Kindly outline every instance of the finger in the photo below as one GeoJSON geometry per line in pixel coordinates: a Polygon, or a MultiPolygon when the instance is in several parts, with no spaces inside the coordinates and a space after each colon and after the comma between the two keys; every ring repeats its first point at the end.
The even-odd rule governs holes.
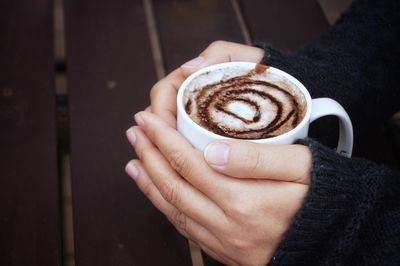
{"type": "Polygon", "coordinates": [[[126,171],[136,183],[138,187],[157,209],[163,213],[167,218],[183,236],[194,241],[202,248],[206,250],[219,260],[223,261],[222,257],[219,256],[213,251],[222,250],[222,247],[218,239],[205,228],[189,217],[185,215],[164,199],[142,166],[139,160],[131,160],[126,166],[126,171]]]}
{"type": "Polygon", "coordinates": [[[219,172],[228,175],[240,178],[268,179],[295,182],[305,184],[309,184],[310,180],[310,173],[312,157],[308,147],[301,145],[263,145],[248,141],[232,140],[225,140],[223,141],[217,141],[209,144],[204,151],[204,157],[210,166],[219,172]]]}
{"type": "Polygon", "coordinates": [[[151,106],[147,106],[144,111],[151,112],[151,106]]]}
{"type": "Polygon", "coordinates": [[[158,150],[147,138],[145,134],[136,126],[127,131],[127,135],[129,140],[133,145],[138,156],[146,172],[164,200],[175,207],[181,212],[196,221],[210,230],[219,229],[220,223],[224,221],[225,217],[223,211],[202,193],[188,183],[172,169],[169,163],[158,150]]]}
{"type": "Polygon", "coordinates": [[[132,160],[126,165],[125,170],[128,175],[133,179],[138,187],[141,191],[150,201],[157,209],[167,216],[175,212],[176,208],[165,200],[162,196],[157,188],[151,180],[146,172],[141,165],[140,161],[136,160],[132,160]]]}
{"type": "Polygon", "coordinates": [[[150,94],[151,104],[151,111],[156,114],[164,120],[169,125],[174,128],[176,127],[176,97],[179,87],[186,77],[179,68],[155,84],[151,90],[150,94]]]}
{"type": "Polygon", "coordinates": [[[219,174],[209,167],[205,161],[201,152],[193,148],[179,132],[169,126],[155,115],[147,112],[140,112],[134,116],[137,122],[145,132],[150,141],[156,146],[174,170],[178,172],[183,178],[206,195],[217,204],[223,210],[225,206],[236,190],[239,182],[224,175],[219,174]]]}
{"type": "Polygon", "coordinates": [[[215,41],[208,46],[197,58],[193,59],[186,63],[181,66],[183,73],[190,74],[201,68],[214,64],[233,61],[237,61],[260,62],[264,54],[263,49],[246,45],[231,42],[223,41],[215,41]]]}

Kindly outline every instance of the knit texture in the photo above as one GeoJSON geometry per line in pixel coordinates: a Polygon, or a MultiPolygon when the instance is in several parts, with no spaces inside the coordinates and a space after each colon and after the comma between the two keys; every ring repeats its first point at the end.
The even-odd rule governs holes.
{"type": "Polygon", "coordinates": [[[269,265],[400,265],[400,176],[387,168],[363,159],[350,159],[337,155],[335,151],[328,148],[311,139],[306,139],[298,142],[310,147],[313,155],[313,166],[311,176],[312,180],[308,194],[302,207],[297,214],[291,227],[285,236],[277,252],[271,261],[269,265]]]}
{"type": "MultiPolygon", "coordinates": [[[[271,261],[269,265],[400,265],[400,175],[383,166],[364,159],[348,159],[340,156],[333,150],[311,139],[307,139],[298,142],[310,147],[313,154],[313,162],[310,188],[302,207],[295,216],[292,224],[271,261]]],[[[315,40],[295,53],[284,53],[263,42],[257,45],[265,49],[265,55],[262,62],[281,69],[298,78],[309,90],[313,98],[320,97],[331,97],[343,105],[351,117],[355,132],[355,144],[366,132],[370,132],[400,109],[400,0],[356,0],[334,26],[315,40]]],[[[328,121],[326,126],[320,126],[316,135],[337,141],[337,136],[332,135],[332,121],[328,121]]],[[[368,149],[368,143],[357,143],[368,149]]]]}

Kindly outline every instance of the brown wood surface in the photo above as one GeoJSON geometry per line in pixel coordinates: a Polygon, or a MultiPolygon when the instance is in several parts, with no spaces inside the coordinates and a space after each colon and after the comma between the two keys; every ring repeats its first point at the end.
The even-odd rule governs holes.
{"type": "Polygon", "coordinates": [[[240,3],[252,37],[253,41],[267,41],[275,47],[287,51],[293,51],[299,48],[317,36],[328,27],[328,23],[319,5],[317,0],[253,0],[251,1],[241,0],[240,3]]]}
{"type": "Polygon", "coordinates": [[[239,42],[243,43],[244,39],[240,30],[239,23],[233,8],[231,0],[206,0],[194,0],[190,1],[178,0],[164,1],[166,0],[154,0],[154,8],[160,40],[162,50],[167,71],[170,71],[178,67],[185,62],[195,57],[213,41],[220,40],[239,42]]]}
{"type": "Polygon", "coordinates": [[[0,265],[36,265],[41,266],[62,264],[59,186],[57,171],[54,74],[53,49],[52,1],[48,0],[31,1],[27,0],[15,0],[13,1],[1,1],[0,6],[0,265]]]}
{"type": "Polygon", "coordinates": [[[133,152],[125,137],[125,131],[133,122],[133,114],[149,105],[148,95],[150,88],[156,80],[142,1],[72,0],[66,2],[66,25],[68,77],[69,86],[72,180],[76,261],[77,265],[175,265],[190,265],[190,257],[187,243],[160,213],[148,201],[124,172],[124,166],[133,156],[133,152]]]}

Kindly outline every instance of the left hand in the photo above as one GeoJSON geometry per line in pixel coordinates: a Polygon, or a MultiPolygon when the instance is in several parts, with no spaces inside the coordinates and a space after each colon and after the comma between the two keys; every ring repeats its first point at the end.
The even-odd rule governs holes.
{"type": "Polygon", "coordinates": [[[140,189],[149,199],[175,226],[179,232],[196,243],[208,254],[223,263],[230,265],[265,265],[271,259],[291,221],[301,205],[308,189],[311,154],[307,147],[300,145],[261,145],[246,141],[232,140],[213,143],[205,149],[205,158],[200,151],[196,150],[172,127],[155,115],[148,112],[140,112],[135,117],[138,125],[127,130],[127,137],[134,147],[140,160],[133,160],[127,164],[126,171],[135,181],[140,189]],[[217,145],[222,143],[225,148],[217,145]]]}

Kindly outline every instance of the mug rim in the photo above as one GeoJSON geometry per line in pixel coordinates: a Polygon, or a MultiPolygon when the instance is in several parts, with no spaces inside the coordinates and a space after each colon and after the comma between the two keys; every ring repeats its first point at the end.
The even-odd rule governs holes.
{"type": "MultiPolygon", "coordinates": [[[[215,70],[230,67],[242,67],[249,70],[253,69],[260,63],[237,61],[231,61],[233,62],[228,62],[211,65],[200,69],[188,76],[179,87],[176,100],[177,100],[177,118],[179,114],[181,118],[193,128],[210,137],[217,140],[228,139],[239,139],[241,138],[228,137],[217,134],[202,127],[192,120],[190,116],[186,113],[183,102],[183,96],[184,92],[192,80],[205,73],[215,70]]],[[[304,117],[298,125],[292,129],[282,134],[273,137],[256,139],[244,139],[258,143],[274,143],[296,134],[306,125],[310,119],[312,104],[311,106],[312,100],[310,94],[304,85],[297,79],[288,73],[280,69],[268,65],[268,71],[281,77],[288,80],[296,86],[304,96],[306,100],[306,111],[304,117]]]]}

